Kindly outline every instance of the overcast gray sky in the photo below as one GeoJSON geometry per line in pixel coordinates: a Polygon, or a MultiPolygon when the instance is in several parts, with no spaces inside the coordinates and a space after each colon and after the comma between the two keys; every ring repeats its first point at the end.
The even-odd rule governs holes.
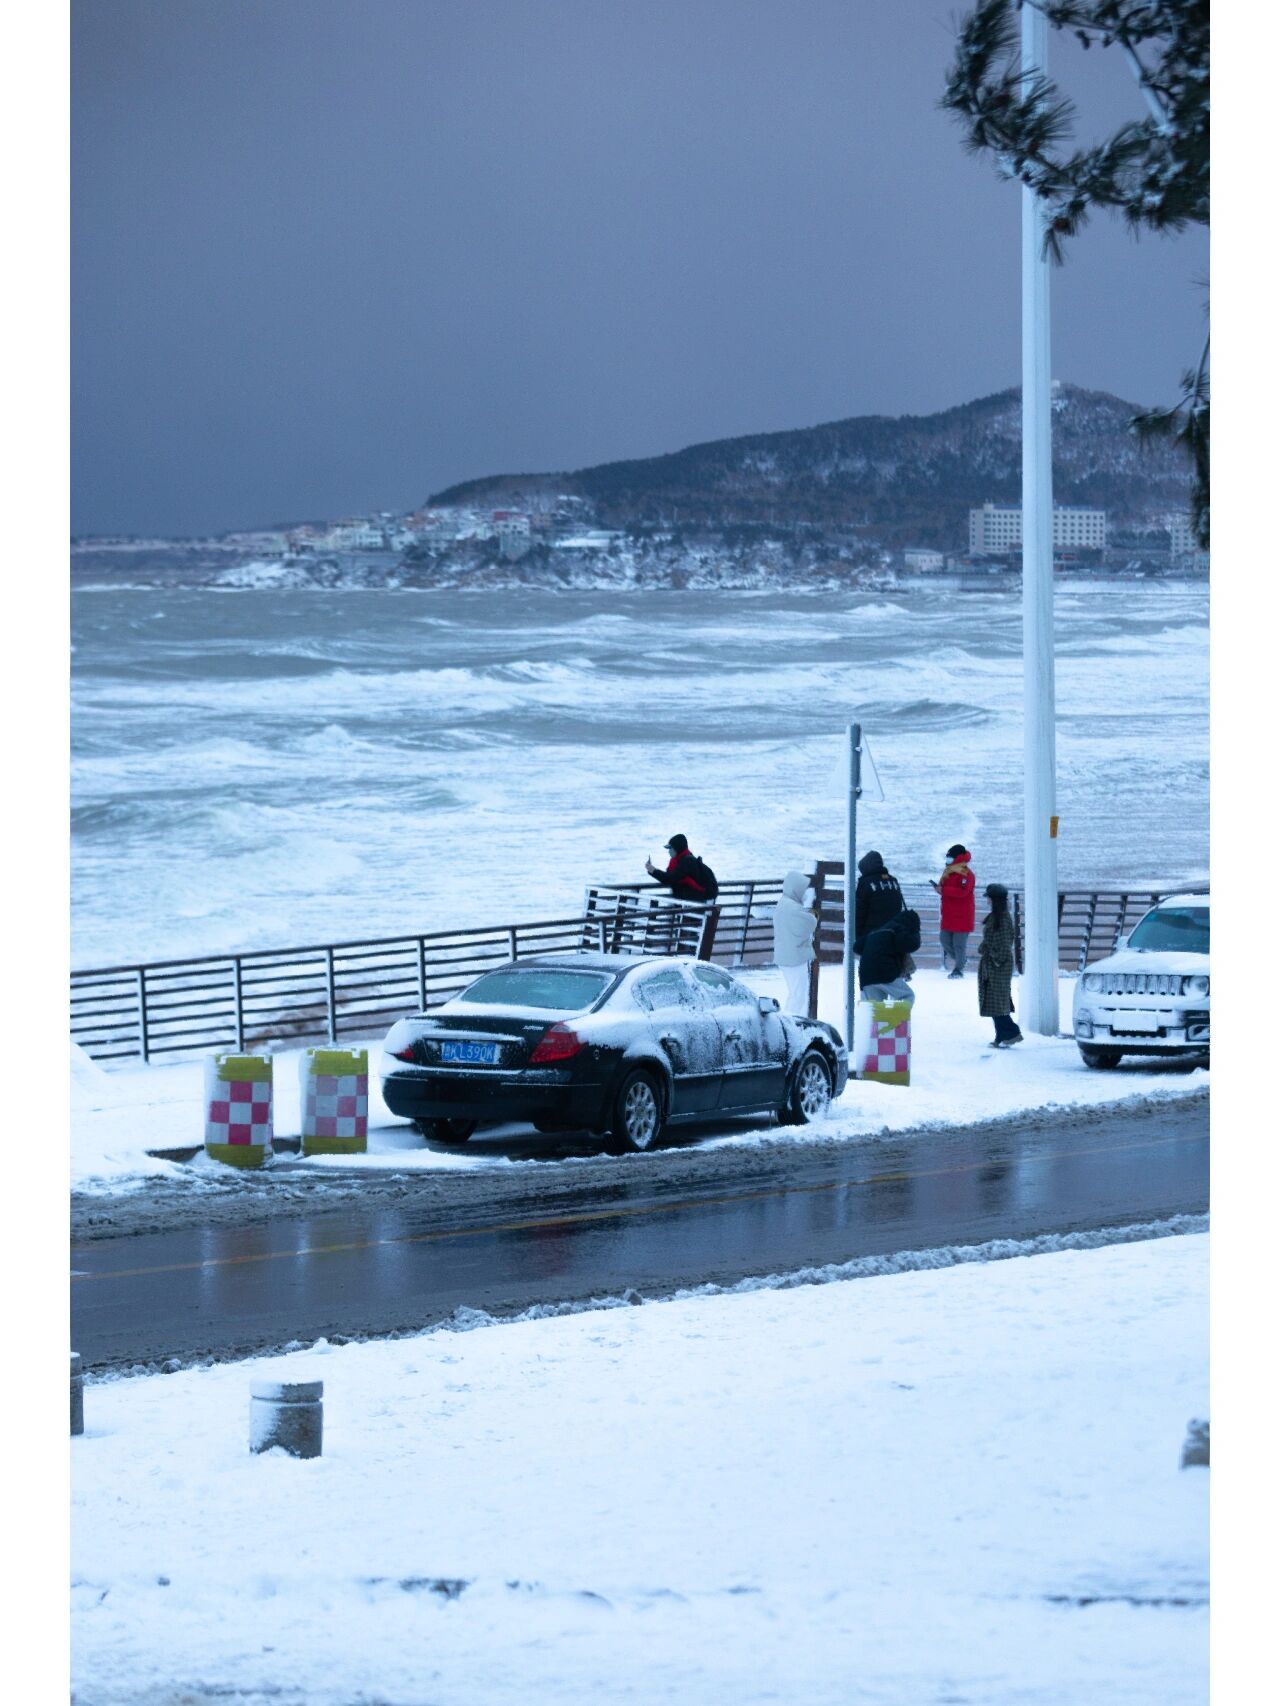
{"type": "MultiPolygon", "coordinates": [[[[492,472],[561,469],[864,413],[928,413],[1019,382],[1018,191],[961,148],[960,128],[937,108],[961,7],[948,0],[73,0],[73,531],[187,534],[412,505],[450,482],[492,472]]],[[[1174,399],[1178,374],[1197,360],[1204,331],[1207,237],[1134,241],[1117,222],[1096,221],[1054,276],[1054,375],[1143,403],[1174,399]]],[[[1086,135],[1141,111],[1135,87],[1115,52],[1082,51],[1053,34],[1054,69],[1080,102],[1086,135]]]]}

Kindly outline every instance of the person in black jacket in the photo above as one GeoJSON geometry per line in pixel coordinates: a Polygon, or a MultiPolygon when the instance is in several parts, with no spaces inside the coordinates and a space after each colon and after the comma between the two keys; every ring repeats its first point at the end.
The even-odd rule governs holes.
{"type": "Polygon", "coordinates": [[[869,850],[858,862],[859,875],[855,893],[855,911],[854,948],[857,953],[863,952],[862,943],[868,935],[887,923],[903,910],[904,904],[898,880],[886,869],[881,853],[869,850]]]}
{"type": "Polygon", "coordinates": [[[646,871],[656,882],[669,888],[674,898],[683,901],[707,902],[716,898],[717,888],[714,876],[701,860],[689,851],[687,838],[681,833],[671,837],[667,845],[670,861],[665,871],[658,869],[646,858],[646,871]]]}
{"type": "Polygon", "coordinates": [[[892,985],[910,976],[915,967],[911,956],[920,945],[920,923],[918,913],[910,909],[903,909],[878,928],[869,932],[865,938],[859,968],[859,986],[865,997],[872,986],[892,985]]]}

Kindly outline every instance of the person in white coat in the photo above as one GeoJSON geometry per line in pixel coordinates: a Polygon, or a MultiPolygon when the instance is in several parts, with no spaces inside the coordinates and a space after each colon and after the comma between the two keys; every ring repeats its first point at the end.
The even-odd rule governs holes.
{"type": "Polygon", "coordinates": [[[810,966],[815,957],[814,940],[818,919],[803,903],[810,879],[804,874],[793,870],[785,875],[782,886],[783,893],[773,912],[774,962],[783,973],[786,986],[786,1010],[801,1016],[808,1015],[810,966]]]}

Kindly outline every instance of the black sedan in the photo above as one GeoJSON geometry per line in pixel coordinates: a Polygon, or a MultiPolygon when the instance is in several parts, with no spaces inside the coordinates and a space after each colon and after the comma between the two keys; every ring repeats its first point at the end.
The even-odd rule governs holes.
{"type": "Polygon", "coordinates": [[[381,1088],[386,1105],[435,1141],[463,1143],[481,1122],[531,1121],[542,1132],[585,1130],[609,1135],[622,1149],[647,1150],[657,1142],[665,1126],[772,1109],[784,1123],[802,1124],[821,1118],[848,1082],[848,1052],[837,1030],[822,1022],[782,1013],[772,997],[760,996],[718,966],[685,958],[576,953],[524,959],[491,970],[439,1008],[398,1021],[385,1039],[381,1088]]]}

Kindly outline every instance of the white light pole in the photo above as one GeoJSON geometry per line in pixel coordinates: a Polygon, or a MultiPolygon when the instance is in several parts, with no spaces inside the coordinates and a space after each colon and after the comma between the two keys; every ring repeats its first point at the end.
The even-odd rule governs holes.
{"type": "MultiPolygon", "coordinates": [[[[1051,350],[1049,304],[1049,259],[1044,249],[1045,205],[1025,184],[1022,189],[1022,452],[1024,724],[1024,842],[1025,952],[1021,991],[1022,1021],[1031,1031],[1048,1035],[1058,1031],[1058,890],[1056,849],[1052,455],[1051,432],[1051,350]]],[[[1021,68],[1024,78],[1045,74],[1048,24],[1039,6],[1027,4],[1021,10],[1021,68]]]]}

